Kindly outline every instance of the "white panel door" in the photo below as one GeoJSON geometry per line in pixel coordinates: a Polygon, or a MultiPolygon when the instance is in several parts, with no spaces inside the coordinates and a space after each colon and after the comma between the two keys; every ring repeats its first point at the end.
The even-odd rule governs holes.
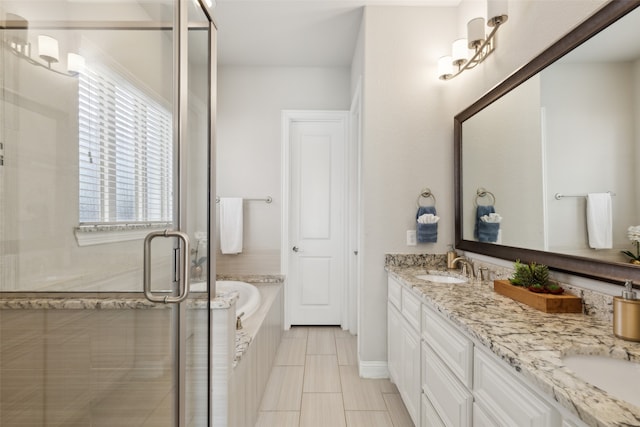
{"type": "Polygon", "coordinates": [[[347,116],[341,113],[334,114],[319,112],[319,117],[292,121],[290,125],[290,186],[289,241],[290,252],[288,282],[290,290],[288,303],[291,325],[340,325],[342,318],[342,306],[346,284],[345,257],[346,178],[345,167],[347,116]]]}

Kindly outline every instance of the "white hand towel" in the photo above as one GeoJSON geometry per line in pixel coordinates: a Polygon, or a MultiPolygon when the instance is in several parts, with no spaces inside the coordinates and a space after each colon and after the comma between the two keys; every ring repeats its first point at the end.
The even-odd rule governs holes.
{"type": "Polygon", "coordinates": [[[481,221],[488,223],[500,223],[502,219],[502,218],[499,214],[495,213],[489,213],[491,214],[480,216],[481,221]]]}
{"type": "Polygon", "coordinates": [[[223,254],[237,254],[242,252],[243,246],[243,198],[221,198],[219,203],[220,207],[220,248],[223,254]]]}
{"type": "Polygon", "coordinates": [[[436,223],[439,221],[440,217],[437,216],[432,214],[424,214],[420,216],[419,216],[417,220],[418,223],[427,224],[436,223]]]}
{"type": "Polygon", "coordinates": [[[609,193],[589,193],[587,196],[587,206],[586,211],[589,246],[594,249],[608,249],[612,248],[612,210],[611,197],[609,193]]]}

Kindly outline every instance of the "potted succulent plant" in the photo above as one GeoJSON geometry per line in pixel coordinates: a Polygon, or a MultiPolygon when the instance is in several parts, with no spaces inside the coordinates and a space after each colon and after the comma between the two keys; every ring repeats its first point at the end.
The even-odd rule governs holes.
{"type": "Polygon", "coordinates": [[[533,262],[528,264],[524,264],[517,260],[514,265],[514,274],[508,279],[513,285],[526,287],[530,292],[559,294],[563,293],[562,287],[556,283],[550,282],[549,279],[549,271],[548,266],[541,264],[537,264],[533,262]]]}

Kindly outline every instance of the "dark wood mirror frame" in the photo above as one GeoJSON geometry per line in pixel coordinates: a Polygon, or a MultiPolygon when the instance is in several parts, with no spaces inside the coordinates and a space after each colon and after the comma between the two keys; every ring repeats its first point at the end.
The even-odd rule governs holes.
{"type": "Polygon", "coordinates": [[[640,6],[640,1],[614,0],[604,6],[589,18],[482,97],[466,109],[454,117],[455,234],[456,249],[467,251],[513,261],[518,259],[524,262],[533,262],[545,264],[554,270],[620,284],[626,280],[640,281],[640,266],[602,261],[576,256],[473,241],[463,240],[462,227],[462,128],[463,122],[554,62],[609,26],[633,10],[640,6]]]}

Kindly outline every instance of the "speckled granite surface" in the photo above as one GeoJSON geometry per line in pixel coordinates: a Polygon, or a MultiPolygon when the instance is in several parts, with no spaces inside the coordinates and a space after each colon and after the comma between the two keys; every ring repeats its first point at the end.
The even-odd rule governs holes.
{"type": "MultiPolygon", "coordinates": [[[[161,309],[170,308],[171,305],[150,302],[140,293],[126,293],[118,294],[106,293],[102,294],[91,293],[85,296],[77,295],[65,295],[64,293],[44,294],[0,293],[0,309],[129,309],[161,309]]],[[[230,307],[231,303],[237,296],[237,292],[220,293],[216,298],[211,301],[210,309],[226,309],[230,307]]],[[[207,309],[207,300],[203,293],[203,297],[187,299],[187,309],[207,309]]]]}
{"type": "Polygon", "coordinates": [[[447,268],[446,261],[446,255],[432,254],[385,254],[385,266],[398,267],[421,267],[438,270],[444,270],[447,268]]]}
{"type": "MultiPolygon", "coordinates": [[[[160,303],[153,303],[147,300],[141,292],[89,292],[85,293],[75,292],[36,293],[32,292],[0,292],[0,309],[158,309],[167,308],[167,305],[160,303]]],[[[280,275],[249,275],[237,276],[229,275],[225,276],[218,276],[216,280],[234,280],[247,282],[260,286],[260,284],[283,283],[284,277],[280,275]]],[[[232,300],[238,297],[236,291],[227,293],[218,293],[217,297],[211,301],[210,309],[228,309],[232,300]]],[[[207,309],[207,297],[202,293],[201,297],[196,294],[187,300],[187,309],[207,309]]]]}
{"type": "Polygon", "coordinates": [[[425,274],[425,268],[400,267],[387,265],[388,273],[405,284],[428,305],[441,313],[473,338],[476,343],[484,346],[512,367],[519,373],[589,425],[594,426],[640,426],[640,408],[614,398],[608,394],[576,377],[563,363],[561,358],[568,354],[594,354],[629,360],[640,363],[640,344],[622,340],[613,336],[611,323],[599,317],[580,314],[546,314],[495,293],[489,284],[435,284],[414,278],[414,274],[425,274]]]}
{"type": "Polygon", "coordinates": [[[233,368],[235,368],[248,348],[252,340],[251,335],[247,332],[240,330],[236,331],[236,335],[235,342],[236,350],[234,356],[233,364],[233,368]]]}

